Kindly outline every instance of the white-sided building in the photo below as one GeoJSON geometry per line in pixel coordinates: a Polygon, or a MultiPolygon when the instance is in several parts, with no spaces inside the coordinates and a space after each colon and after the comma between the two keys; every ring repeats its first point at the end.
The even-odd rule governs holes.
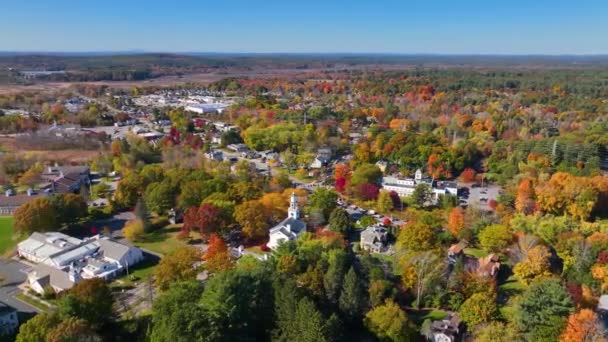
{"type": "Polygon", "coordinates": [[[418,169],[415,174],[415,178],[406,178],[395,176],[386,176],[382,178],[382,187],[384,190],[396,192],[400,197],[407,197],[411,196],[418,185],[423,184],[427,184],[431,189],[435,199],[438,199],[439,195],[450,195],[457,196],[458,187],[456,182],[452,182],[436,181],[430,178],[424,178],[420,169],[418,169]]]}
{"type": "Polygon", "coordinates": [[[269,235],[270,239],[267,245],[270,249],[276,249],[282,243],[288,241],[297,239],[302,234],[306,231],[306,223],[300,220],[300,212],[295,193],[292,193],[291,197],[290,206],[288,210],[288,217],[274,227],[270,229],[269,235]]]}
{"type": "Polygon", "coordinates": [[[110,279],[143,260],[144,256],[139,248],[123,244],[98,235],[84,240],[74,238],[57,232],[49,233],[34,233],[27,239],[19,244],[17,250],[19,256],[37,264],[28,274],[28,283],[33,290],[39,293],[43,293],[45,288],[51,287],[56,293],[66,290],[82,279],[95,278],[110,279]]]}

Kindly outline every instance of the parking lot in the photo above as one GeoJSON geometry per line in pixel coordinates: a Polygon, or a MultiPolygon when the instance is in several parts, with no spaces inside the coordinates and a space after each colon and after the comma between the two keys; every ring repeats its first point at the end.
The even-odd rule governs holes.
{"type": "Polygon", "coordinates": [[[10,259],[8,260],[0,259],[0,276],[3,280],[0,283],[0,302],[3,302],[12,307],[13,307],[22,313],[36,313],[40,311],[36,308],[31,306],[15,298],[15,296],[19,291],[18,286],[22,284],[26,279],[26,275],[25,271],[30,268],[29,266],[20,262],[10,259]]]}
{"type": "Polygon", "coordinates": [[[484,210],[492,210],[489,206],[490,200],[497,200],[502,189],[500,186],[494,185],[484,185],[483,188],[480,184],[462,183],[458,183],[459,191],[459,200],[461,205],[469,205],[476,208],[484,210]]]}

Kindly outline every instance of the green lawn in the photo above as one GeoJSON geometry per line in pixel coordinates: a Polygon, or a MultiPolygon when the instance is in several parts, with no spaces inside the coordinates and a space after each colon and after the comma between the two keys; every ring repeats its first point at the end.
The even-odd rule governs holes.
{"type": "Polygon", "coordinates": [[[177,239],[180,229],[178,225],[169,225],[167,226],[146,234],[141,240],[133,243],[136,246],[161,254],[167,254],[172,252],[179,248],[187,246],[187,242],[177,239]]]}
{"type": "Polygon", "coordinates": [[[50,309],[50,307],[40,301],[33,298],[22,293],[19,293],[15,295],[15,297],[24,302],[43,311],[46,311],[50,309]]]}
{"type": "Polygon", "coordinates": [[[146,259],[146,260],[138,264],[134,267],[129,269],[129,275],[125,274],[120,277],[116,279],[112,282],[112,286],[118,287],[129,286],[133,286],[137,283],[148,280],[152,275],[155,269],[158,264],[158,260],[146,259]]]}
{"type": "Polygon", "coordinates": [[[10,216],[0,216],[0,256],[7,252],[11,250],[16,244],[17,240],[14,239],[13,234],[13,218],[10,216]]]}
{"type": "Polygon", "coordinates": [[[463,252],[467,255],[475,256],[473,257],[480,258],[485,257],[489,254],[487,252],[481,249],[475,248],[465,248],[463,252]]]}

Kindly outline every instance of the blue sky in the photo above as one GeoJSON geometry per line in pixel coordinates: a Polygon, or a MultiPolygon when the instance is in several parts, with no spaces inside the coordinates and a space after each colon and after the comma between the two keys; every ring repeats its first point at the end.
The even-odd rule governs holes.
{"type": "Polygon", "coordinates": [[[135,50],[177,52],[336,52],[483,54],[608,54],[608,0],[595,0],[469,0],[377,0],[373,1],[311,0],[306,1],[286,0],[216,0],[212,1],[148,0],[97,1],[91,0],[0,0],[0,51],[114,51],[135,50]]]}

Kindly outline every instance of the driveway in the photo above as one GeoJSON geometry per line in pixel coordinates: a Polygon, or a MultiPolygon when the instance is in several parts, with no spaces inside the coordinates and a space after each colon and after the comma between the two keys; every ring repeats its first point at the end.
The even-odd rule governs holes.
{"type": "Polygon", "coordinates": [[[36,313],[40,311],[36,308],[29,305],[15,298],[14,295],[21,291],[17,287],[26,280],[25,270],[29,269],[29,266],[20,262],[10,259],[8,260],[0,259],[0,276],[4,279],[1,283],[0,290],[0,301],[5,303],[8,305],[13,307],[22,313],[36,313]]]}

